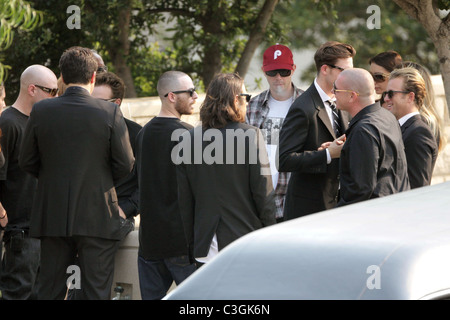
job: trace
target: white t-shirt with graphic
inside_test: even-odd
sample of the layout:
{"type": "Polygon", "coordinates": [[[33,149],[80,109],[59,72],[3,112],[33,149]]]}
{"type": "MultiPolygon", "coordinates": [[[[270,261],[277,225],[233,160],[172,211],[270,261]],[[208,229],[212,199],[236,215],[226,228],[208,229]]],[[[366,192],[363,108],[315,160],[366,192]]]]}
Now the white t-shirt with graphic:
{"type": "Polygon", "coordinates": [[[278,180],[278,171],[276,167],[276,154],[279,142],[279,136],[280,130],[289,109],[293,102],[293,97],[283,101],[276,100],[271,96],[268,101],[269,108],[269,112],[263,124],[262,132],[265,138],[272,176],[272,180],[274,189],[276,188],[278,180]]]}

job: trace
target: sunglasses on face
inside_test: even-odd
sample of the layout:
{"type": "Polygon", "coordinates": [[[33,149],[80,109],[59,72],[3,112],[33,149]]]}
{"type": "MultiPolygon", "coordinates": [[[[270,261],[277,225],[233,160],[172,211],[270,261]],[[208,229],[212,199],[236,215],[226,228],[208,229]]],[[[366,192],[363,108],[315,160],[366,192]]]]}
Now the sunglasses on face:
{"type": "Polygon", "coordinates": [[[406,94],[407,93],[411,93],[408,91],[402,91],[388,90],[390,91],[386,91],[382,93],[382,95],[381,100],[384,101],[386,96],[390,98],[388,99],[392,99],[395,93],[402,93],[406,94]]]}
{"type": "Polygon", "coordinates": [[[278,74],[282,77],[286,77],[290,76],[292,71],[288,69],[276,69],[278,70],[274,70],[266,71],[265,74],[270,77],[274,77],[278,74]]]}
{"type": "Polygon", "coordinates": [[[49,88],[35,84],[35,88],[36,87],[49,94],[53,97],[55,97],[58,92],[58,88],[49,88]]]}
{"type": "MultiPolygon", "coordinates": [[[[190,97],[192,97],[195,91],[195,88],[190,88],[192,89],[185,90],[175,91],[170,91],[174,94],[187,93],[189,93],[190,97]]],[[[167,97],[170,92],[166,94],[165,93],[164,97],[167,97]]]]}
{"type": "Polygon", "coordinates": [[[337,89],[334,83],[333,86],[332,91],[335,95],[335,93],[340,92],[347,92],[356,93],[354,94],[359,95],[359,93],[352,90],[341,89],[337,89]]]}
{"type": "Polygon", "coordinates": [[[241,96],[245,96],[247,104],[251,99],[252,95],[250,94],[242,93],[238,95],[241,96]]]}
{"type": "Polygon", "coordinates": [[[389,76],[389,74],[379,73],[374,73],[373,75],[372,73],[372,78],[373,76],[374,81],[378,83],[383,82],[387,80],[389,76]]]}
{"type": "Polygon", "coordinates": [[[332,68],[338,69],[338,70],[342,71],[346,70],[343,68],[335,65],[329,64],[325,64],[328,66],[332,68]]]}

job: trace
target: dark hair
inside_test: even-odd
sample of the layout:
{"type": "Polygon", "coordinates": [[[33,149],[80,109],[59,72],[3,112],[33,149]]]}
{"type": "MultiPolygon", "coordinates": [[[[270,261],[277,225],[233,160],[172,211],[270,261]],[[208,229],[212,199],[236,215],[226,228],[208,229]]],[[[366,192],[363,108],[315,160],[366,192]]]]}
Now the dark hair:
{"type": "Polygon", "coordinates": [[[80,47],[75,46],[65,50],[60,59],[59,63],[59,67],[65,84],[88,84],[90,81],[93,74],[97,69],[98,65],[97,61],[90,49],[86,48],[80,47]]]}
{"type": "Polygon", "coordinates": [[[110,87],[112,91],[113,96],[111,98],[117,99],[118,98],[123,99],[125,91],[125,85],[123,81],[120,77],[115,74],[111,72],[101,72],[96,75],[96,81],[95,86],[98,86],[105,85],[110,87]]]}
{"type": "Polygon", "coordinates": [[[388,71],[389,72],[391,72],[402,64],[402,59],[401,55],[397,52],[392,50],[388,50],[390,51],[382,52],[373,57],[369,59],[369,64],[374,63],[382,67],[388,71]]]}
{"type": "Polygon", "coordinates": [[[320,46],[314,55],[314,59],[317,71],[319,71],[322,66],[328,64],[334,65],[338,59],[352,58],[356,55],[356,50],[351,45],[342,43],[335,41],[328,41],[320,46]]]}
{"type": "Polygon", "coordinates": [[[243,80],[237,73],[228,73],[226,74],[220,74],[216,75],[207,88],[205,100],[203,102],[200,109],[200,119],[204,128],[222,128],[229,122],[245,122],[245,110],[243,110],[237,105],[235,105],[235,97],[242,93],[243,80]]]}

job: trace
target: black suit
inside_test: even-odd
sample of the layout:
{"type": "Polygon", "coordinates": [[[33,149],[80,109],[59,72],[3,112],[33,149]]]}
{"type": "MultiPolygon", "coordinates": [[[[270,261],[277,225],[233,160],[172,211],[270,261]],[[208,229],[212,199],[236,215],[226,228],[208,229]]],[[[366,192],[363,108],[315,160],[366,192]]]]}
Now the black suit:
{"type": "Polygon", "coordinates": [[[207,256],[214,233],[217,237],[219,251],[238,238],[252,231],[275,223],[275,209],[274,194],[269,165],[263,137],[258,129],[247,124],[230,122],[223,129],[208,129],[208,132],[217,134],[214,144],[209,141],[201,127],[192,129],[184,135],[179,145],[185,156],[182,163],[177,166],[177,173],[179,205],[187,240],[193,250],[194,257],[198,258],[207,256]],[[223,162],[208,164],[208,157],[215,149],[216,160],[223,162]],[[243,145],[230,138],[229,133],[238,135],[237,141],[244,141],[243,136],[247,137],[243,145]],[[259,148],[253,148],[255,142],[259,142],[259,148]],[[196,141],[204,141],[198,148],[196,141]],[[198,160],[199,156],[203,156],[200,164],[198,160]],[[239,157],[245,153],[245,157],[239,157]]]}
{"type": "Polygon", "coordinates": [[[338,206],[342,206],[358,202],[390,195],[410,189],[407,171],[407,163],[399,124],[392,113],[376,103],[365,107],[354,116],[346,133],[347,139],[341,151],[340,170],[341,195],[338,206]]]}
{"type": "Polygon", "coordinates": [[[415,115],[410,118],[401,126],[402,136],[405,147],[405,151],[408,168],[408,173],[411,189],[424,186],[430,185],[434,168],[438,153],[438,149],[436,140],[429,126],[420,115],[415,115]]]}
{"type": "MultiPolygon", "coordinates": [[[[327,164],[326,150],[317,151],[323,142],[333,141],[336,137],[330,119],[323,102],[316,88],[314,82],[304,93],[295,100],[286,117],[280,132],[279,155],[279,172],[292,172],[287,191],[284,215],[286,220],[295,218],[335,207],[337,203],[339,183],[339,159],[332,159],[330,164],[327,164]]],[[[348,113],[339,111],[342,131],[347,130],[349,118],[348,113]]]]}
{"type": "Polygon", "coordinates": [[[35,104],[26,127],[19,159],[21,168],[38,178],[38,186],[35,196],[31,220],[30,235],[41,238],[41,271],[39,276],[42,286],[39,298],[51,299],[60,298],[65,286],[65,281],[59,283],[66,272],[67,265],[73,263],[72,258],[78,253],[81,269],[82,289],[90,290],[92,294],[86,298],[98,299],[107,297],[98,295],[100,291],[107,292],[108,288],[91,288],[84,277],[92,276],[96,278],[98,269],[111,271],[109,264],[113,263],[113,248],[105,248],[115,246],[120,238],[120,228],[121,224],[118,208],[118,201],[114,185],[131,172],[134,160],[126,125],[119,106],[99,99],[92,98],[87,90],[80,87],[69,87],[61,97],[41,101],[35,104]],[[96,242],[98,247],[108,253],[100,259],[96,252],[89,251],[89,259],[84,256],[84,242],[96,242]],[[49,283],[42,283],[42,279],[56,283],[54,291],[49,283]],[[83,272],[84,267],[88,268],[89,272],[83,272]]]}

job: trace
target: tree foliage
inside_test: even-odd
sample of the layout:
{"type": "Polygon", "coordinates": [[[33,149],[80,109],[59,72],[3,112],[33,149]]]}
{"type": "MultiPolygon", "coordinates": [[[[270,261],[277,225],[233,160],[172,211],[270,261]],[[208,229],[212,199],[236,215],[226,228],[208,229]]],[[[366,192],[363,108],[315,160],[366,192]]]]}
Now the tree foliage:
{"type": "Polygon", "coordinates": [[[10,68],[10,66],[2,64],[3,58],[2,52],[13,44],[14,30],[18,29],[24,31],[28,31],[32,30],[42,23],[42,13],[33,9],[27,1],[19,0],[0,0],[0,84],[6,77],[6,70],[10,68]]]}
{"type": "MultiPolygon", "coordinates": [[[[68,15],[66,11],[68,3],[56,0],[34,0],[34,6],[44,13],[44,23],[39,29],[29,34],[21,33],[13,47],[9,49],[7,57],[14,66],[15,71],[11,73],[10,88],[16,85],[21,71],[28,65],[34,63],[45,64],[58,74],[58,60],[63,50],[73,45],[81,45],[93,48],[99,51],[110,70],[121,75],[124,67],[130,70],[135,91],[138,96],[156,95],[156,82],[162,72],[172,69],[177,69],[189,73],[201,90],[216,72],[230,72],[234,71],[264,4],[267,0],[178,0],[174,1],[136,0],[110,0],[104,1],[82,0],[73,0],[70,4],[81,7],[81,29],[67,30],[66,22],[68,15]],[[123,23],[127,17],[128,23],[123,23]]],[[[278,23],[268,25],[267,38],[273,38],[282,33],[278,23]]]]}
{"type": "MultiPolygon", "coordinates": [[[[410,17],[398,6],[390,0],[381,0],[373,2],[380,10],[380,28],[369,29],[368,22],[373,12],[367,9],[372,3],[362,0],[348,0],[320,1],[315,5],[307,1],[295,0],[281,5],[275,14],[275,19],[287,20],[292,22],[287,28],[286,36],[293,47],[297,49],[309,49],[314,50],[324,42],[328,40],[335,40],[350,44],[355,47],[357,53],[354,59],[354,67],[369,68],[368,59],[381,52],[389,50],[394,50],[400,53],[405,60],[412,60],[424,65],[433,73],[439,73],[439,63],[433,43],[422,26],[416,21],[410,17]]],[[[311,66],[301,75],[302,81],[311,81],[315,75],[315,68],[311,60],[311,66]]]]}

